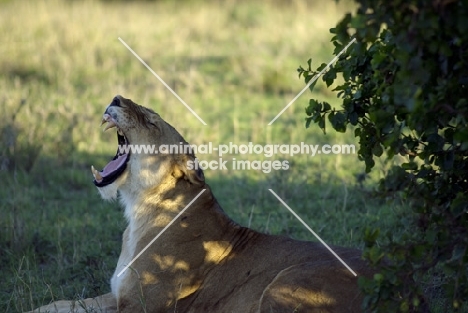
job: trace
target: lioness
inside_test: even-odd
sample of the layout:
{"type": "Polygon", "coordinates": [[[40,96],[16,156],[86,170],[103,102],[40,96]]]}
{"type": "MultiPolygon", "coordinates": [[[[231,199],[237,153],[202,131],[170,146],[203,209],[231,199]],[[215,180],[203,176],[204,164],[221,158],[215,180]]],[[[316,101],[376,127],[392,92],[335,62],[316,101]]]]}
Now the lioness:
{"type": "MultiPolygon", "coordinates": [[[[118,150],[114,158],[100,172],[93,168],[94,182],[104,200],[119,198],[124,207],[128,226],[123,234],[122,249],[115,272],[111,280],[111,293],[92,299],[87,299],[78,303],[59,301],[33,311],[70,312],[88,312],[92,307],[98,312],[119,312],[124,313],[147,312],[219,312],[223,313],[234,312],[360,312],[361,300],[356,277],[346,268],[320,243],[298,241],[283,237],[262,234],[237,224],[225,214],[206,183],[202,170],[187,166],[188,161],[194,161],[195,157],[192,153],[180,154],[147,154],[125,153],[118,150]],[[153,242],[156,237],[185,207],[184,212],[153,242]]],[[[107,123],[105,129],[116,128],[120,148],[130,145],[176,145],[187,144],[182,136],[155,112],[117,95],[106,109],[103,118],[103,123],[107,123]]],[[[334,251],[359,275],[369,275],[370,271],[358,250],[333,246],[334,251]]]]}

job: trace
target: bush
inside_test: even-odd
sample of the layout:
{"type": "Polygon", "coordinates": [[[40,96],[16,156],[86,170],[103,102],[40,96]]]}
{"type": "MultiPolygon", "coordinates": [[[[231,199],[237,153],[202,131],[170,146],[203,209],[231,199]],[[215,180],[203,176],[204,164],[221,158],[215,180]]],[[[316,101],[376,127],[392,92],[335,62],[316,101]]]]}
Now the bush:
{"type": "MultiPolygon", "coordinates": [[[[352,129],[359,140],[359,158],[365,162],[367,171],[371,171],[375,163],[374,159],[383,155],[390,159],[397,155],[406,156],[407,162],[394,167],[379,186],[381,192],[401,192],[412,207],[405,220],[407,231],[398,238],[391,233],[379,234],[379,229],[366,229],[366,247],[364,255],[373,265],[377,265],[382,269],[371,281],[361,280],[361,286],[366,295],[364,303],[366,309],[377,312],[422,312],[434,309],[441,311],[461,311],[467,308],[465,301],[468,297],[467,247],[468,243],[468,76],[466,70],[468,66],[468,1],[379,1],[357,0],[359,6],[355,14],[347,14],[331,32],[337,55],[354,36],[357,40],[338,61],[322,78],[330,87],[339,73],[345,80],[333,89],[342,101],[342,109],[336,110],[326,103],[311,99],[306,110],[306,125],[315,122],[324,130],[327,120],[336,131],[345,132],[352,129]]],[[[309,60],[307,68],[299,67],[299,74],[307,82],[326,65],[322,64],[315,72],[309,60]]]]}

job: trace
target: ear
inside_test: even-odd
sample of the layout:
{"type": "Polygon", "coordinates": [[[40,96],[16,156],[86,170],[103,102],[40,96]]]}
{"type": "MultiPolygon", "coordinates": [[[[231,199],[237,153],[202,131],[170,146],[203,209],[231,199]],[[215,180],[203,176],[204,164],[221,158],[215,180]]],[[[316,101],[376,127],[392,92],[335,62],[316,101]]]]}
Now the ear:
{"type": "Polygon", "coordinates": [[[196,185],[201,185],[204,183],[205,179],[203,171],[199,166],[197,161],[195,157],[190,155],[181,155],[176,159],[178,171],[180,170],[185,179],[196,185]]]}

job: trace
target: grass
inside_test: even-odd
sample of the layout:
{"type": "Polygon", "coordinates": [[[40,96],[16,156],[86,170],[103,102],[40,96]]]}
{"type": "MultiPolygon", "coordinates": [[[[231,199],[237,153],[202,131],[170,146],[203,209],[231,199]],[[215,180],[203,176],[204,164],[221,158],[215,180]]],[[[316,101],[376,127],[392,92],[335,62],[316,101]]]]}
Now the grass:
{"type": "MultiPolygon", "coordinates": [[[[310,96],[317,97],[338,105],[332,93],[320,81],[312,93],[307,91],[271,126],[265,126],[305,85],[297,76],[296,68],[312,56],[314,64],[327,63],[332,59],[329,29],[351,8],[347,1],[310,4],[304,1],[251,3],[247,1],[197,2],[160,1],[156,2],[38,1],[0,1],[0,90],[1,94],[0,121],[0,265],[3,278],[0,282],[0,312],[21,312],[57,299],[79,299],[107,292],[120,249],[120,237],[125,224],[119,203],[103,203],[93,185],[89,166],[102,167],[115,151],[115,135],[101,132],[99,124],[104,108],[117,93],[155,110],[191,143],[233,143],[322,144],[356,143],[352,134],[323,133],[316,127],[304,129],[304,109],[310,96]],[[204,126],[120,43],[119,37],[132,47],[209,125],[204,126]]],[[[285,235],[300,239],[317,240],[268,192],[270,187],[329,244],[362,247],[362,230],[368,226],[379,227],[384,231],[392,231],[405,207],[397,198],[384,201],[373,196],[372,189],[380,174],[376,174],[361,182],[364,166],[355,155],[279,156],[271,158],[289,161],[290,169],[266,174],[259,171],[204,171],[207,179],[226,212],[238,222],[264,232],[285,235]]],[[[207,160],[217,159],[217,155],[202,155],[207,160]]],[[[244,156],[250,161],[260,156],[244,156]]]]}

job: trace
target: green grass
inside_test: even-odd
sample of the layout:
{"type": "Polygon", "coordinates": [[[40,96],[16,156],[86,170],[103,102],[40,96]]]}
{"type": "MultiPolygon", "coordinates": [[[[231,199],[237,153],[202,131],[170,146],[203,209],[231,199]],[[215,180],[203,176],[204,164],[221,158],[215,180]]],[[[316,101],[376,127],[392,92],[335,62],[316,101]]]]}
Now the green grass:
{"type": "MultiPolygon", "coordinates": [[[[115,134],[103,133],[99,127],[103,110],[116,93],[154,109],[191,143],[267,143],[290,144],[356,143],[352,134],[323,133],[316,127],[304,128],[304,109],[310,97],[318,97],[338,105],[331,92],[319,81],[313,93],[307,91],[271,126],[266,125],[304,86],[304,82],[297,78],[296,68],[312,56],[314,64],[327,63],[332,59],[329,30],[351,6],[345,2],[338,6],[333,2],[312,4],[294,0],[288,5],[275,1],[253,4],[246,1],[200,2],[162,2],[22,1],[1,1],[0,6],[0,91],[2,95],[0,109],[0,266],[3,278],[0,282],[0,312],[21,312],[57,299],[77,299],[107,292],[120,249],[120,236],[126,224],[119,203],[103,203],[92,183],[90,164],[101,168],[115,151],[115,134]],[[133,48],[209,125],[204,126],[119,42],[118,36],[133,48]]],[[[329,244],[362,247],[362,232],[367,226],[380,227],[384,232],[393,230],[405,206],[396,199],[381,200],[373,196],[372,189],[380,175],[379,171],[362,183],[356,178],[363,173],[364,166],[355,155],[299,156],[289,157],[280,155],[271,158],[290,161],[290,170],[267,173],[259,171],[206,171],[205,175],[225,211],[239,223],[267,233],[285,235],[300,239],[317,240],[268,192],[270,187],[329,244]]],[[[202,159],[217,159],[216,155],[202,155],[202,159]]],[[[246,156],[253,161],[258,156],[246,156]]]]}

